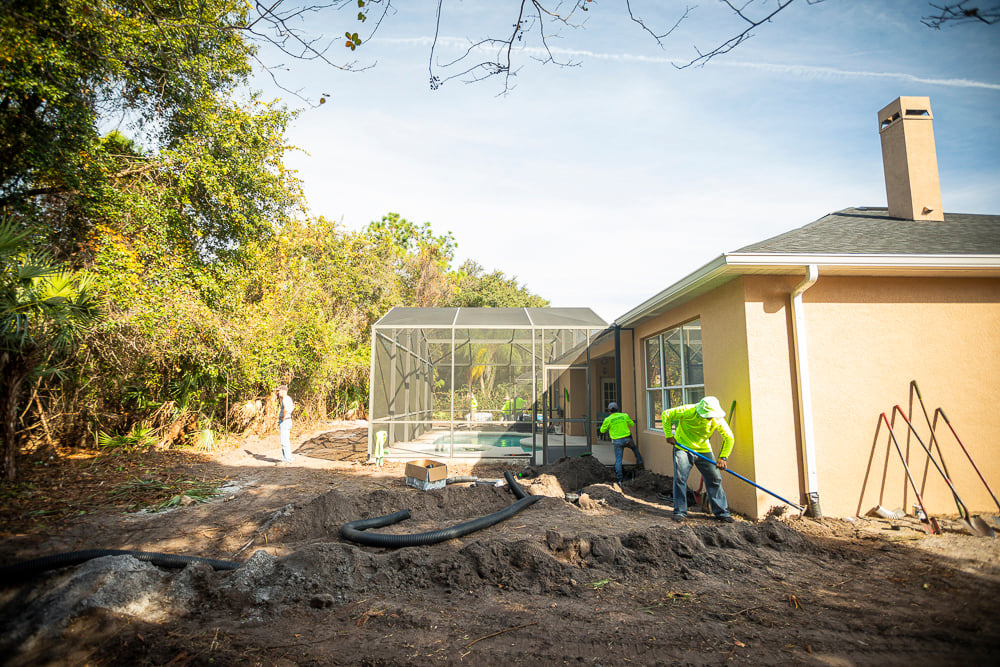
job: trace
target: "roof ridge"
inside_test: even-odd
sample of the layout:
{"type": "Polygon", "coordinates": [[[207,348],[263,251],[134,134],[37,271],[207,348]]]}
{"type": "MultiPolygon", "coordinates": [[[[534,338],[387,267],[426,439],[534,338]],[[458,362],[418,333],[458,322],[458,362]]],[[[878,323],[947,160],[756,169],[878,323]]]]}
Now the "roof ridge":
{"type": "Polygon", "coordinates": [[[917,221],[890,217],[885,207],[853,207],[829,213],[810,223],[757,242],[749,244],[727,254],[762,253],[795,254],[823,254],[936,255],[946,254],[961,255],[1000,254],[1000,215],[945,213],[945,221],[917,221]]]}

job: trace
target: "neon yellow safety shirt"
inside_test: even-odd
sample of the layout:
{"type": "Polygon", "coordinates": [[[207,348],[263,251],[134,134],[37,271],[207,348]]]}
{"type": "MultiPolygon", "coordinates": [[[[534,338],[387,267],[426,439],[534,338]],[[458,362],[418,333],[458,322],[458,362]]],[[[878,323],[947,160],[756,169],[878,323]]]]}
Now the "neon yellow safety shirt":
{"type": "Polygon", "coordinates": [[[702,417],[697,413],[695,403],[676,407],[662,412],[662,424],[665,437],[671,437],[671,424],[677,421],[677,428],[674,436],[677,441],[692,450],[701,453],[711,455],[711,449],[709,439],[713,432],[718,430],[722,438],[723,442],[720,458],[728,458],[734,446],[734,437],[728,425],[724,419],[717,418],[707,419],[702,417]]]}
{"type": "Polygon", "coordinates": [[[611,414],[605,418],[600,428],[600,433],[608,433],[610,438],[613,440],[623,439],[631,436],[631,427],[635,425],[633,421],[624,411],[611,414]]]}
{"type": "Polygon", "coordinates": [[[510,399],[506,401],[503,407],[503,412],[512,412],[515,410],[524,410],[527,406],[527,402],[524,400],[526,399],[518,398],[516,400],[510,399]]]}

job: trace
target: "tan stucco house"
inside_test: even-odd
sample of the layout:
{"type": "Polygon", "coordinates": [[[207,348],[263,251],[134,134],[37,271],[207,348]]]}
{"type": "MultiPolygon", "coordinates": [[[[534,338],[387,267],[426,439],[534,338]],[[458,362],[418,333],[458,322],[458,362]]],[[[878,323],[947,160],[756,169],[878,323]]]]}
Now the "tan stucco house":
{"type": "MultiPolygon", "coordinates": [[[[736,440],[730,468],[816,515],[851,516],[879,506],[911,512],[915,498],[901,463],[905,459],[931,514],[957,512],[947,486],[893,407],[913,417],[915,429],[928,446],[936,446],[963,500],[971,510],[996,512],[996,504],[942,419],[933,444],[923,409],[931,416],[941,407],[987,480],[1000,488],[1000,216],[943,213],[929,99],[903,96],[878,112],[888,208],[849,207],[783,234],[723,254],[618,318],[610,327],[588,309],[393,309],[373,328],[369,451],[380,436],[394,456],[525,456],[536,462],[596,449],[599,426],[611,399],[635,418],[637,439],[648,469],[671,476],[672,462],[659,417],[663,409],[715,395],[727,410],[736,440]],[[491,395],[489,386],[502,386],[506,394],[491,395]],[[902,457],[890,439],[890,420],[902,457]]],[[[758,519],[781,501],[726,474],[723,480],[733,511],[758,519]]]]}
{"type": "MultiPolygon", "coordinates": [[[[910,384],[916,380],[928,412],[942,408],[988,481],[1000,481],[1000,215],[943,214],[928,98],[899,98],[878,114],[889,207],[856,207],[834,212],[797,229],[723,254],[615,320],[619,364],[602,363],[601,356],[615,354],[610,342],[592,352],[591,380],[606,382],[620,363],[620,397],[625,410],[634,413],[638,440],[648,469],[671,475],[671,461],[659,419],[661,409],[715,394],[729,411],[736,440],[731,467],[777,493],[809,507],[811,513],[838,516],[861,514],[875,505],[911,510],[915,499],[880,414],[901,405],[927,442],[929,430],[910,384]]],[[[935,513],[956,512],[953,497],[899,417],[894,430],[927,505],[935,513]]],[[[941,424],[936,431],[949,473],[969,509],[996,511],[996,505],[948,429],[941,424]]],[[[727,475],[724,482],[733,510],[757,519],[779,501],[727,475]]],[[[602,410],[595,396],[592,411],[602,410]]]]}

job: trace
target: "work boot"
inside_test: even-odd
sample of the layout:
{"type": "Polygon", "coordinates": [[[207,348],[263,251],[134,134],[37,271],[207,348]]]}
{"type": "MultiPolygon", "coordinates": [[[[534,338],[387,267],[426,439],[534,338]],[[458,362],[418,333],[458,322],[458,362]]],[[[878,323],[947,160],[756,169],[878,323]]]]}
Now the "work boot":
{"type": "Polygon", "coordinates": [[[734,523],[735,519],[730,515],[724,516],[715,516],[716,520],[725,523],[734,523]]]}

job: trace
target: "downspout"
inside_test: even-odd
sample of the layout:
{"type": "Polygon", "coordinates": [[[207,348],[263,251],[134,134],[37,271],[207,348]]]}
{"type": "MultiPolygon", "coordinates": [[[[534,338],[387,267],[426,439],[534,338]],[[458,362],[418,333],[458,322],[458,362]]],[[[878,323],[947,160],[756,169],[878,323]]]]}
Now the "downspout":
{"type": "MultiPolygon", "coordinates": [[[[624,404],[622,391],[621,368],[621,328],[616,322],[614,325],[614,344],[615,366],[616,397],[620,406],[622,406],[622,411],[624,411],[624,404]]],[[[606,406],[601,407],[606,409],[606,406]]]]}
{"type": "Polygon", "coordinates": [[[791,291],[791,301],[793,332],[793,343],[796,367],[796,385],[799,409],[800,433],[803,448],[806,469],[807,501],[807,511],[810,516],[817,518],[822,517],[819,500],[815,446],[815,441],[807,342],[802,294],[814,285],[819,276],[817,264],[809,264],[807,268],[807,276],[791,291]]]}

